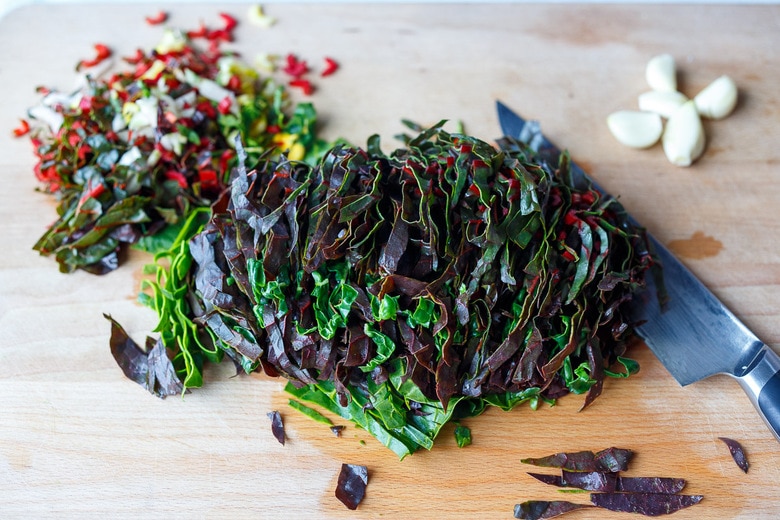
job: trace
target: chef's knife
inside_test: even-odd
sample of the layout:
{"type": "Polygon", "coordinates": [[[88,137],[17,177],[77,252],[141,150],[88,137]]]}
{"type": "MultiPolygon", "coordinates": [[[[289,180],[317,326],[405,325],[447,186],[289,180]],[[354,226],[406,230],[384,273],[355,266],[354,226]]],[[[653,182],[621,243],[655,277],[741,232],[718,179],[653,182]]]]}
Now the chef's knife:
{"type": "MultiPolygon", "coordinates": [[[[780,441],[780,357],[751,332],[676,258],[660,242],[647,234],[661,267],[668,300],[661,306],[652,276],[647,276],[647,288],[636,296],[633,306],[633,316],[639,324],[636,331],[675,379],[684,386],[716,374],[726,374],[736,378],[776,438],[780,441]]],[[[560,151],[544,137],[535,121],[527,122],[499,101],[497,107],[499,122],[504,135],[526,143],[539,154],[540,158],[555,167],[560,151]]],[[[605,193],[580,167],[571,163],[572,175],[576,183],[590,183],[599,191],[605,193]]]]}

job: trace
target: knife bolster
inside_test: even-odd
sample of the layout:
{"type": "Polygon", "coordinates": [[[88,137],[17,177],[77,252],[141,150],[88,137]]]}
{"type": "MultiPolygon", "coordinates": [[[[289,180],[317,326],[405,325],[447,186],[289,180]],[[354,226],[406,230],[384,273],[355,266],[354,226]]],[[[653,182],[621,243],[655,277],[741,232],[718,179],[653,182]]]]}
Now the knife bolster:
{"type": "Polygon", "coordinates": [[[778,441],[780,441],[780,358],[769,346],[764,346],[756,357],[751,370],[742,377],[737,378],[743,388],[778,441]]]}

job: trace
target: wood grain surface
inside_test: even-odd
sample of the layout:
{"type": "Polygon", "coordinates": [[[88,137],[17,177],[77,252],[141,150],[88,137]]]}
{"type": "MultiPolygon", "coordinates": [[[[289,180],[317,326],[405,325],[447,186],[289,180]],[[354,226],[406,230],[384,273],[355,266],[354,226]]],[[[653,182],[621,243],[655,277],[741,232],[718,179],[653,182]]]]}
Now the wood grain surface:
{"type": "MultiPolygon", "coordinates": [[[[105,277],[59,273],[53,259],[38,257],[30,247],[56,215],[52,198],[35,191],[32,150],[27,139],[12,139],[10,130],[36,101],[36,85],[71,89],[75,62],[92,54],[92,43],[107,42],[121,56],[155,45],[162,31],[143,22],[159,5],[36,5],[12,12],[0,21],[0,297],[0,518],[284,518],[511,519],[514,504],[529,499],[567,499],[586,503],[587,495],[563,495],[529,477],[519,459],[563,451],[619,446],[637,451],[629,475],[688,478],[687,492],[706,496],[701,504],[675,514],[676,519],[771,519],[780,514],[780,444],[773,438],[735,382],[721,375],[681,389],[641,342],[630,351],[643,367],[634,378],[609,381],[595,405],[580,413],[581,397],[565,397],[554,408],[493,410],[466,422],[473,432],[473,445],[459,450],[448,426],[433,449],[400,460],[364,432],[348,425],[341,438],[287,406],[282,381],[261,377],[233,377],[228,366],[209,369],[205,387],[182,398],[156,399],[123,377],[108,351],[109,327],[101,313],[112,313],[140,342],[154,324],[155,316],[135,302],[145,255],[133,253],[125,266],[105,277]],[[333,495],[341,463],[365,464],[370,469],[367,496],[357,511],[348,511],[333,495]],[[745,445],[752,466],[746,475],[736,467],[718,436],[735,438],[745,445]],[[288,442],[282,446],[272,437],[267,412],[279,409],[287,427],[288,442]]],[[[258,52],[296,53],[313,63],[331,55],[343,65],[336,75],[318,81],[313,97],[327,138],[344,137],[358,144],[378,132],[387,151],[396,146],[401,117],[429,125],[441,119],[463,122],[466,131],[489,141],[499,136],[493,101],[501,99],[526,117],[539,119],[550,139],[564,147],[662,241],[670,245],[686,263],[759,337],[776,349],[780,344],[780,220],[776,217],[780,191],[780,5],[738,6],[465,4],[316,4],[268,4],[265,11],[279,22],[268,30],[242,23],[234,46],[249,60],[258,52]],[[703,158],[687,170],[668,164],[659,145],[643,152],[619,146],[607,131],[605,117],[614,110],[636,107],[636,97],[645,90],[644,65],[652,55],[669,51],[678,61],[681,91],[691,96],[721,74],[729,74],[740,88],[740,102],[732,117],[705,124],[709,144],[703,158]]],[[[247,5],[170,5],[170,25],[189,29],[225,10],[245,19],[247,5]]],[[[572,520],[637,518],[633,515],[587,510],[570,513],[572,520]]]]}

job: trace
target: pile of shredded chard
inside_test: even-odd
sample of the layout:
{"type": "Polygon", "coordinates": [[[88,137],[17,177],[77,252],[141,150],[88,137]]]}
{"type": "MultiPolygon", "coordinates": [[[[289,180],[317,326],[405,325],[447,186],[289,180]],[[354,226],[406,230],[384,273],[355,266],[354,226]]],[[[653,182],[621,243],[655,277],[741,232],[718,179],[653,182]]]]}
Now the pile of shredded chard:
{"type": "MultiPolygon", "coordinates": [[[[74,92],[61,92],[40,86],[41,103],[29,111],[32,126],[26,121],[14,132],[19,136],[29,133],[38,160],[34,171],[44,190],[57,196],[59,217],[35,244],[34,249],[56,259],[63,273],[81,269],[100,275],[118,268],[127,243],[155,252],[168,248],[194,210],[208,207],[227,185],[230,169],[236,164],[235,141],[239,137],[250,157],[257,159],[262,153],[287,153],[290,158],[310,160],[323,143],[315,137],[316,112],[310,103],[292,104],[287,85],[255,71],[233,52],[222,49],[223,43],[232,41],[237,22],[232,16],[222,13],[218,28],[203,26],[191,32],[166,27],[157,46],[149,51],[138,49],[134,55],[122,58],[123,69],[112,73],[112,50],[104,44],[95,44],[95,58],[78,62],[77,71],[82,71],[82,82],[74,92]]],[[[308,70],[307,64],[290,54],[285,70],[293,78],[289,85],[313,88],[303,76],[308,70]]],[[[164,22],[164,15],[146,19],[151,25],[164,22]]]]}
{"type": "MultiPolygon", "coordinates": [[[[507,410],[522,402],[551,401],[570,392],[585,395],[585,406],[600,394],[605,376],[624,377],[638,370],[635,362],[623,356],[632,327],[625,308],[653,262],[642,230],[633,227],[619,203],[590,187],[575,189],[565,153],[554,167],[539,161],[523,143],[504,138],[498,149],[471,136],[446,133],[439,124],[407,139],[404,147],[389,154],[382,153],[377,136],[363,149],[342,145],[334,147],[314,166],[285,158],[259,161],[249,172],[241,155],[230,190],[214,204],[210,221],[189,243],[194,290],[187,297],[196,311],[193,322],[206,327],[208,341],[187,355],[226,355],[246,371],[288,378],[287,390],[297,398],[318,405],[362,427],[403,458],[421,447],[429,448],[446,422],[479,414],[490,404],[507,410]]],[[[127,339],[116,329],[117,344],[127,339]]]]}
{"type": "MultiPolygon", "coordinates": [[[[320,141],[315,134],[316,113],[309,102],[291,107],[285,86],[263,77],[219,46],[231,39],[236,20],[223,14],[224,27],[186,32],[168,29],[157,48],[125,59],[132,69],[101,79],[96,72],[72,95],[42,89],[43,101],[29,115],[42,123],[30,131],[38,160],[35,171],[45,190],[57,196],[59,218],[34,246],[41,254],[54,256],[64,273],[81,269],[101,275],[116,268],[127,243],[156,253],[140,299],[158,313],[157,337],[139,348],[112,317],[111,352],[126,375],[158,396],[174,395],[202,385],[205,364],[230,359],[240,370],[287,378],[287,391],[300,400],[321,406],[366,430],[402,458],[420,448],[430,449],[442,426],[494,406],[507,410],[521,403],[551,402],[568,393],[585,394],[584,407],[600,395],[605,377],[627,377],[639,367],[624,355],[632,330],[626,308],[653,263],[643,231],[634,227],[617,201],[571,179],[568,155],[549,165],[523,143],[503,138],[497,148],[471,136],[444,132],[443,123],[404,137],[404,146],[386,155],[375,135],[364,148],[320,141]]],[[[292,78],[287,85],[312,93],[306,63],[289,54],[283,71],[292,78]]],[[[106,45],[95,45],[97,56],[78,65],[93,72],[112,54],[106,45]]],[[[456,429],[459,446],[469,442],[467,429],[456,429]]],[[[324,75],[334,72],[337,63],[326,57],[324,75]]],[[[298,403],[309,416],[325,416],[298,403]]]]}

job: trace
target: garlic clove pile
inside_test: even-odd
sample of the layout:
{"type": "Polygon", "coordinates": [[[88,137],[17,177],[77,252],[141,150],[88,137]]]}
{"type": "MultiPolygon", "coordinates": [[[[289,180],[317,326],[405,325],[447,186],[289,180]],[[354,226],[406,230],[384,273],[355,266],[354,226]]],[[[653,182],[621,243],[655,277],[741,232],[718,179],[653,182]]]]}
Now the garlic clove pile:
{"type": "Polygon", "coordinates": [[[607,119],[609,129],[615,138],[624,145],[636,148],[646,148],[652,146],[660,137],[665,154],[670,162],[678,166],[688,167],[700,157],[705,148],[706,138],[701,118],[723,119],[733,111],[737,103],[738,91],[735,83],[727,74],[717,78],[691,100],[677,90],[675,59],[669,54],[659,54],[650,59],[646,65],[645,74],[646,80],[651,89],[638,97],[638,111],[623,110],[610,114],[607,119]],[[666,119],[665,129],[662,118],[666,119]]]}

